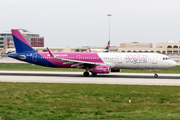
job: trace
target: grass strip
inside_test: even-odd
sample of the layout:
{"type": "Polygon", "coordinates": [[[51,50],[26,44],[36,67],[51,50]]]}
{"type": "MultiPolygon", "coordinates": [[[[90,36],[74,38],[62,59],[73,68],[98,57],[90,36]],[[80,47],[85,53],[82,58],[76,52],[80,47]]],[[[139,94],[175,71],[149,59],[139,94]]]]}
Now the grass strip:
{"type": "Polygon", "coordinates": [[[151,86],[129,85],[113,85],[77,84],[66,84],[32,83],[0,83],[0,120],[31,120],[29,119],[38,120],[55,120],[64,119],[71,120],[94,119],[100,119],[117,120],[121,119],[126,120],[153,120],[158,120],[162,119],[171,120],[179,120],[180,118],[179,111],[180,113],[180,87],[176,86],[151,86]],[[131,98],[133,102],[129,103],[129,98],[131,98]]]}

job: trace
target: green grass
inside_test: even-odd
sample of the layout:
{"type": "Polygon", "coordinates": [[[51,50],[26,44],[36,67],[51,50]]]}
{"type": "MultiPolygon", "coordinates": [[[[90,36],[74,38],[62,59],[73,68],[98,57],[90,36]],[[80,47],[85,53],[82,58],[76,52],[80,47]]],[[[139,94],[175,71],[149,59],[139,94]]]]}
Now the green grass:
{"type": "MultiPolygon", "coordinates": [[[[35,71],[68,71],[79,72],[77,71],[81,72],[85,71],[84,69],[68,68],[70,69],[64,68],[53,68],[41,66],[27,63],[0,63],[0,70],[20,70],[35,71]]],[[[155,71],[151,70],[137,69],[136,70],[132,69],[122,69],[121,73],[122,72],[131,73],[152,73],[155,71]]],[[[162,69],[158,70],[158,73],[180,73],[180,66],[176,66],[176,67],[168,69],[162,69]]]]}
{"type": "Polygon", "coordinates": [[[0,120],[60,120],[64,119],[69,120],[78,120],[97,119],[120,120],[118,119],[127,120],[159,120],[163,119],[170,120],[180,120],[180,87],[174,86],[148,86],[126,85],[104,85],[82,84],[64,84],[30,83],[0,83],[0,120]],[[130,96],[132,100],[131,104],[128,101],[130,96]]]}

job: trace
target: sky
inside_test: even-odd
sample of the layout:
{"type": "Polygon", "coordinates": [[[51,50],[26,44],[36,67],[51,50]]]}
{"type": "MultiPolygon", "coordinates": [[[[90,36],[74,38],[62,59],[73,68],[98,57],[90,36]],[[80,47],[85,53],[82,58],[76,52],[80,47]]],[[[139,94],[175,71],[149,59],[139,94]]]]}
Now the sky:
{"type": "Polygon", "coordinates": [[[109,22],[110,24],[110,36],[111,46],[118,46],[122,43],[138,42],[141,43],[153,43],[155,48],[155,43],[171,41],[180,42],[180,0],[0,0],[0,9],[1,13],[0,18],[0,32],[9,31],[12,29],[25,29],[29,31],[38,33],[44,37],[45,43],[45,47],[74,47],[91,46],[91,47],[98,46],[96,47],[106,46],[109,39],[109,22]],[[107,14],[112,14],[109,21],[107,14]]]}

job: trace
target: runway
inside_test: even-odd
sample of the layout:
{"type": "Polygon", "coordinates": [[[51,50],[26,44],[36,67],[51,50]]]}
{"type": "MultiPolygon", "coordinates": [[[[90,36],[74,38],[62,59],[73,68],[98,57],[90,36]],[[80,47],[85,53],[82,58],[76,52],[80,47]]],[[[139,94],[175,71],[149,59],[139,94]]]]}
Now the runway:
{"type": "Polygon", "coordinates": [[[27,71],[0,71],[0,81],[3,82],[28,82],[47,83],[73,83],[92,84],[115,84],[134,85],[166,85],[170,86],[171,85],[176,86],[180,86],[180,74],[158,74],[159,76],[158,78],[154,78],[153,74],[145,73],[114,73],[94,76],[84,77],[82,74],[82,72],[51,72],[27,71]]]}
{"type": "MultiPolygon", "coordinates": [[[[0,81],[3,82],[30,82],[49,83],[84,83],[89,84],[87,83],[94,84],[117,84],[136,85],[169,85],[180,86],[180,74],[158,74],[159,76],[158,78],[154,78],[154,74],[146,73],[113,73],[107,74],[101,75],[103,74],[97,74],[99,75],[95,76],[84,77],[82,72],[48,72],[42,71],[44,72],[36,71],[0,71],[0,81]]],[[[0,59],[0,63],[27,63],[25,62],[20,61],[7,57],[2,57],[4,58],[0,59]]],[[[177,65],[180,65],[180,62],[177,62],[177,65]]]]}
{"type": "Polygon", "coordinates": [[[0,63],[28,63],[26,62],[20,61],[9,57],[4,57],[0,59],[0,63]]]}

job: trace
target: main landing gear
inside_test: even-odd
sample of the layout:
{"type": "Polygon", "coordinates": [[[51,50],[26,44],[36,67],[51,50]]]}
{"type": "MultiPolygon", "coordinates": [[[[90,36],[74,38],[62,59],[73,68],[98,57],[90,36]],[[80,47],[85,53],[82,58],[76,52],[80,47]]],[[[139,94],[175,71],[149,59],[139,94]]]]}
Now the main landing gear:
{"type": "MultiPolygon", "coordinates": [[[[86,77],[90,76],[89,75],[89,71],[88,73],[87,71],[82,74],[86,77]]],[[[96,76],[98,74],[93,72],[92,71],[92,76],[96,76]]]]}
{"type": "Polygon", "coordinates": [[[95,76],[98,74],[93,72],[92,71],[92,75],[95,76]]]}
{"type": "Polygon", "coordinates": [[[86,67],[86,71],[82,74],[86,77],[90,76],[89,75],[89,67],[86,67]]]}
{"type": "MultiPolygon", "coordinates": [[[[83,73],[84,77],[88,77],[89,75],[89,68],[87,67],[85,72],[83,73]]],[[[96,76],[97,74],[98,73],[91,72],[92,74],[92,76],[96,76]]]]}
{"type": "MultiPolygon", "coordinates": [[[[82,74],[86,77],[90,76],[89,75],[89,71],[88,73],[87,71],[82,74]]],[[[96,76],[97,74],[98,73],[91,72],[92,76],[96,76]]]]}
{"type": "Polygon", "coordinates": [[[155,69],[154,69],[154,73],[155,73],[154,77],[157,78],[158,76],[157,72],[156,74],[157,70],[155,69]]]}
{"type": "Polygon", "coordinates": [[[90,76],[89,75],[89,71],[88,73],[87,71],[82,74],[86,77],[90,76]]]}

